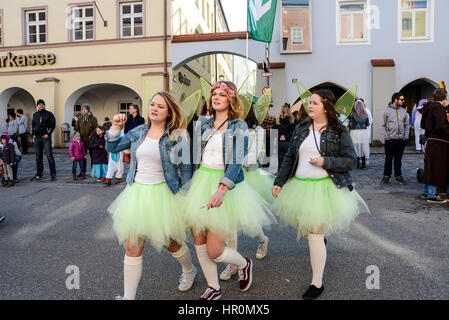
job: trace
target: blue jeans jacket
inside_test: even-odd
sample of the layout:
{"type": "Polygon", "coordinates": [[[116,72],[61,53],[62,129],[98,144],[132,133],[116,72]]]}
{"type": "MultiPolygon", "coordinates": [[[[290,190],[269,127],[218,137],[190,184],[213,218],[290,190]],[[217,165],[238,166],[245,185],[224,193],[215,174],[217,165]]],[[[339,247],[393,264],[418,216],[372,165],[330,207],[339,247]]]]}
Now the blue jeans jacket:
{"type": "MultiPolygon", "coordinates": [[[[225,130],[223,142],[223,162],[225,165],[225,172],[224,177],[219,181],[227,186],[229,190],[233,189],[236,185],[244,180],[244,174],[242,168],[247,154],[249,134],[246,122],[240,119],[233,119],[228,121],[227,129],[225,130]]],[[[213,124],[214,118],[203,118],[197,122],[194,131],[193,157],[194,171],[196,170],[201,162],[202,155],[208,138],[213,131],[213,124]]]]}
{"type": "MultiPolygon", "coordinates": [[[[159,142],[159,147],[162,167],[166,183],[173,194],[176,194],[184,184],[190,180],[192,176],[192,166],[190,162],[189,155],[187,155],[187,161],[182,155],[182,150],[189,150],[190,146],[187,136],[175,140],[171,140],[166,127],[164,132],[159,142]],[[180,177],[178,171],[178,167],[180,172],[180,177]]],[[[130,165],[126,181],[129,186],[134,182],[137,167],[136,152],[138,148],[144,140],[148,131],[148,125],[141,125],[133,129],[123,136],[120,136],[120,131],[109,130],[105,135],[106,143],[106,151],[113,153],[122,151],[127,149],[131,149],[131,158],[130,165]]],[[[176,137],[173,134],[171,138],[176,137]]]]}
{"type": "MultiPolygon", "coordinates": [[[[323,169],[325,169],[331,179],[338,188],[349,187],[352,191],[352,179],[350,173],[357,165],[357,156],[348,130],[345,127],[343,131],[339,136],[329,125],[321,134],[320,149],[324,162],[323,169]]],[[[309,128],[311,121],[296,127],[290,141],[289,148],[280,167],[279,172],[274,184],[281,187],[295,174],[298,163],[300,146],[309,134],[309,128]]]]}

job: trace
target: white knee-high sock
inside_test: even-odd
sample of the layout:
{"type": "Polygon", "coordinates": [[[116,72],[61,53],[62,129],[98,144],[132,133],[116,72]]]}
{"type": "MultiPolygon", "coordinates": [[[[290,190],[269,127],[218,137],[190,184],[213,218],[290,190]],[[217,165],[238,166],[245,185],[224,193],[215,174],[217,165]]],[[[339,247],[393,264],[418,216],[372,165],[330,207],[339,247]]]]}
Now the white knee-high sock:
{"type": "Polygon", "coordinates": [[[220,290],[219,280],[218,282],[217,266],[215,262],[210,258],[207,249],[207,245],[206,244],[202,245],[195,245],[195,247],[198,259],[204,275],[207,281],[208,285],[216,290],[220,290]]]}
{"type": "Polygon", "coordinates": [[[314,234],[309,234],[308,237],[309,249],[311,264],[313,275],[312,284],[316,286],[317,288],[321,288],[322,284],[322,279],[324,271],[327,256],[325,243],[324,242],[324,235],[314,234]]]}
{"type": "Polygon", "coordinates": [[[184,242],[181,247],[177,252],[173,253],[172,254],[173,257],[178,260],[182,267],[183,272],[186,273],[192,272],[193,268],[191,256],[190,251],[186,244],[184,242]]]}
{"type": "Polygon", "coordinates": [[[227,247],[225,247],[223,253],[217,258],[213,260],[216,262],[221,262],[230,264],[235,265],[240,269],[243,269],[247,264],[247,262],[245,258],[239,253],[235,250],[231,248],[227,247]]]}
{"type": "Polygon", "coordinates": [[[230,239],[228,241],[228,247],[233,249],[236,250],[237,250],[238,243],[238,239],[236,234],[235,236],[234,236],[230,239]]]}
{"type": "Polygon", "coordinates": [[[124,295],[123,297],[129,300],[135,300],[136,293],[139,282],[141,277],[142,271],[142,256],[136,257],[130,257],[125,254],[124,265],[124,295]]]}

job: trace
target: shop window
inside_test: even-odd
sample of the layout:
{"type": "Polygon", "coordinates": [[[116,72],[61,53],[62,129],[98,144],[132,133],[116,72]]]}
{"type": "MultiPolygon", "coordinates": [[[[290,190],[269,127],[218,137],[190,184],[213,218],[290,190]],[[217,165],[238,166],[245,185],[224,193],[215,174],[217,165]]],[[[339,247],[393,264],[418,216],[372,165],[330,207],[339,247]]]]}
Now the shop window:
{"type": "Polygon", "coordinates": [[[282,42],[281,53],[292,53],[311,52],[312,50],[311,13],[311,0],[282,0],[281,19],[281,34],[282,42]]]}
{"type": "Polygon", "coordinates": [[[131,107],[129,106],[133,103],[131,102],[120,102],[119,105],[119,113],[122,113],[127,115],[128,117],[130,113],[129,109],[131,107]]]}

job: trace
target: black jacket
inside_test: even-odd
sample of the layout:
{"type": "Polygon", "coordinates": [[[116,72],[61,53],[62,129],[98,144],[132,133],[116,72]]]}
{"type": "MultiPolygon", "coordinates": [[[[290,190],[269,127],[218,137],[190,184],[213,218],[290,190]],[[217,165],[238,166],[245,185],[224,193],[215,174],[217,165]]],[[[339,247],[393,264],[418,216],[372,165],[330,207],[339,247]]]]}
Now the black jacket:
{"type": "Polygon", "coordinates": [[[107,164],[108,162],[108,156],[107,152],[105,148],[105,144],[106,144],[104,135],[101,136],[101,137],[96,134],[91,138],[89,146],[92,150],[91,158],[92,160],[92,164],[107,164]]]}
{"type": "Polygon", "coordinates": [[[285,142],[289,142],[292,136],[293,132],[295,128],[298,124],[298,122],[295,117],[295,119],[293,123],[290,122],[290,117],[280,118],[280,124],[275,123],[272,128],[273,129],[278,129],[278,133],[279,139],[283,134],[285,138],[285,142]]]}
{"type": "Polygon", "coordinates": [[[5,163],[9,164],[14,163],[16,156],[14,148],[14,145],[10,143],[8,143],[1,149],[0,153],[0,157],[5,163]]]}
{"type": "Polygon", "coordinates": [[[43,111],[38,111],[33,114],[32,125],[32,135],[37,137],[41,137],[46,134],[50,136],[53,132],[55,128],[56,124],[56,121],[54,116],[53,113],[44,109],[43,111]]]}
{"type": "Polygon", "coordinates": [[[124,132],[125,134],[140,125],[145,124],[145,119],[139,115],[138,114],[135,118],[130,114],[128,117],[124,127],[124,132]]]}

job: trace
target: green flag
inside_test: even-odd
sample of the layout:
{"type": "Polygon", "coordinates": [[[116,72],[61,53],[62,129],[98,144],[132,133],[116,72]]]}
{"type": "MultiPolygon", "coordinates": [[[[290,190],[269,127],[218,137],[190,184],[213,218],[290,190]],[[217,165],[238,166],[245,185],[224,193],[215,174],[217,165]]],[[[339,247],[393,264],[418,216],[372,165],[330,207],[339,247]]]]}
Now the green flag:
{"type": "Polygon", "coordinates": [[[271,43],[274,24],[275,16],[276,16],[277,0],[247,0],[247,30],[249,34],[251,34],[253,40],[269,43],[271,43]]]}

